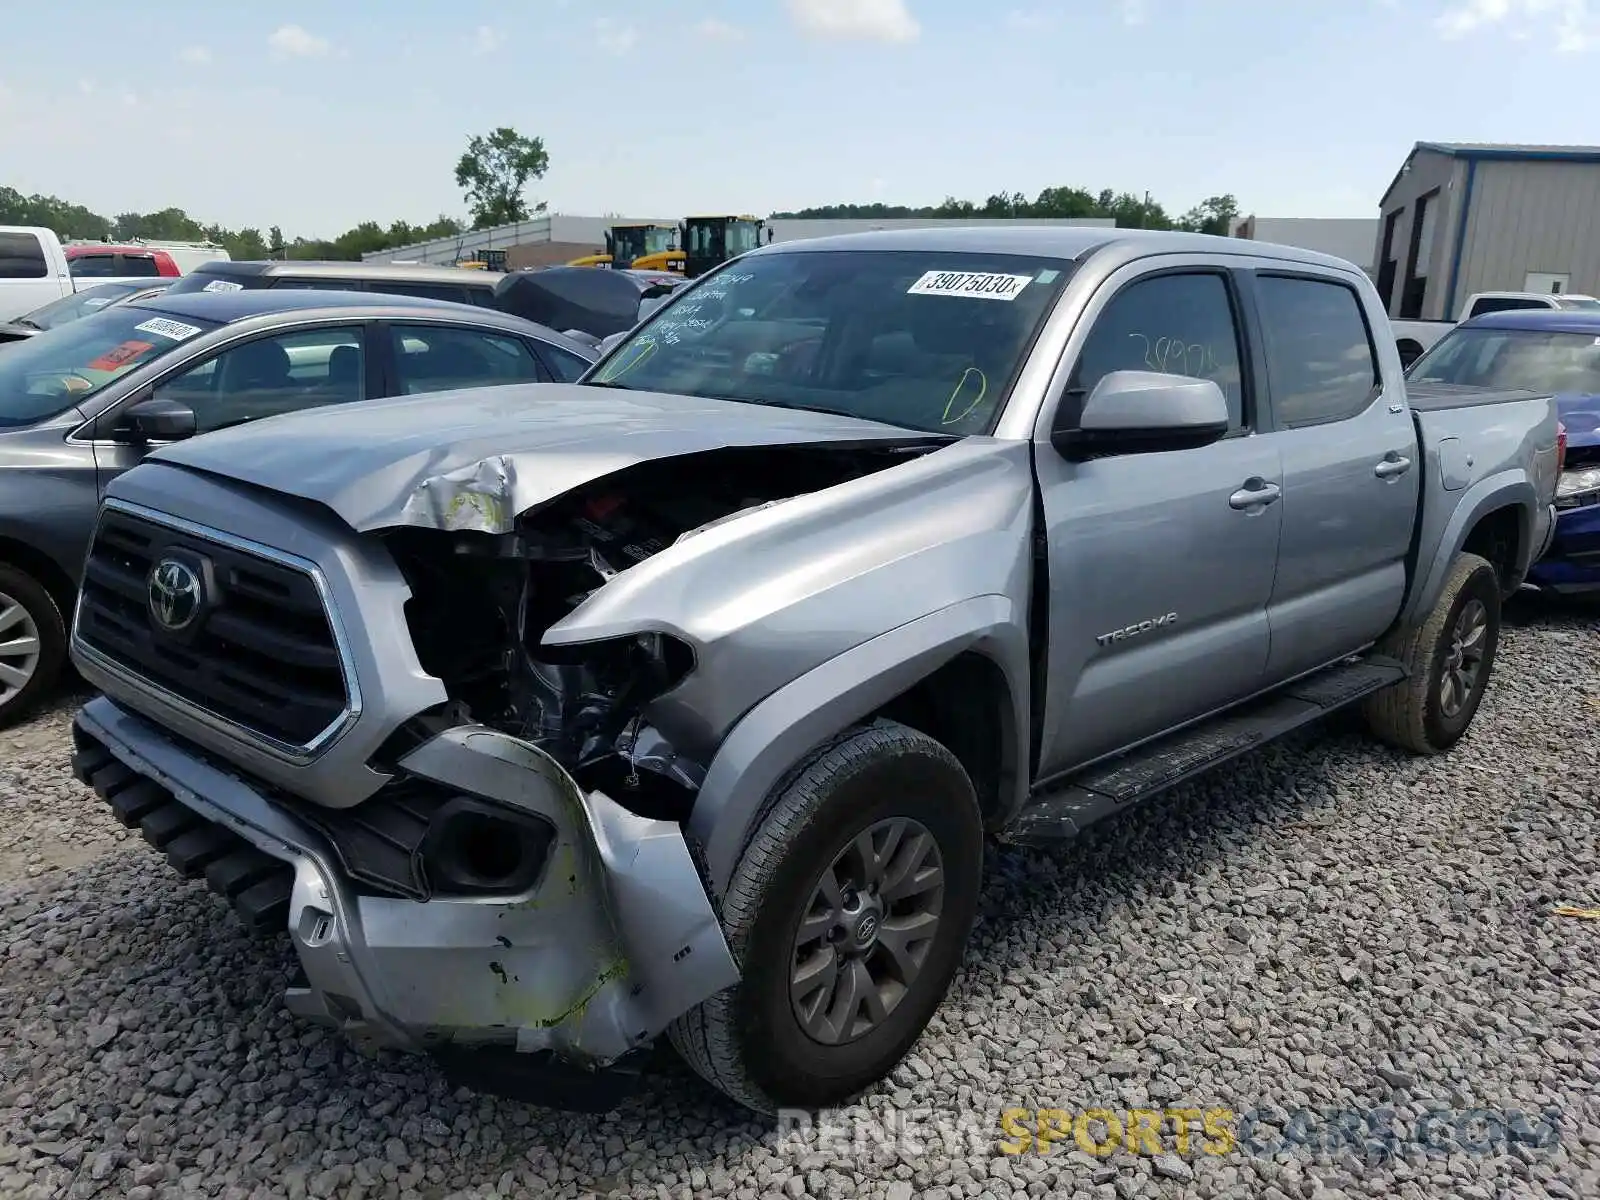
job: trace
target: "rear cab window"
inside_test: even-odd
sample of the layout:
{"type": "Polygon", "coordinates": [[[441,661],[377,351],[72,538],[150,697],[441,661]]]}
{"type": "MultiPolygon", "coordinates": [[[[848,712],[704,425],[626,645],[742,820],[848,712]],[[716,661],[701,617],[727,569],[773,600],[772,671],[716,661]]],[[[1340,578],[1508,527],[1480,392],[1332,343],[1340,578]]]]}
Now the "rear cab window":
{"type": "Polygon", "coordinates": [[[110,253],[102,254],[80,254],[69,258],[69,273],[76,278],[103,278],[114,277],[120,274],[117,265],[117,255],[110,253]]]}
{"type": "Polygon", "coordinates": [[[26,231],[0,232],[0,279],[35,279],[44,278],[49,274],[44,250],[37,236],[26,231]]]}

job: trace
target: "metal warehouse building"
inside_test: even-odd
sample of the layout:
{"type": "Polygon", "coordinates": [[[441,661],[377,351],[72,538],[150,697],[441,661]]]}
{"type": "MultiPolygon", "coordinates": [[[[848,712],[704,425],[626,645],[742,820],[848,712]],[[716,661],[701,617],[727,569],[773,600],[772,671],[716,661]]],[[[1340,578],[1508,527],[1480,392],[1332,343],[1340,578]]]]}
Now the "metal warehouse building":
{"type": "Polygon", "coordinates": [[[1468,295],[1487,290],[1600,293],[1600,147],[1502,145],[1417,142],[1380,202],[1375,279],[1392,318],[1451,320],[1468,295]]]}

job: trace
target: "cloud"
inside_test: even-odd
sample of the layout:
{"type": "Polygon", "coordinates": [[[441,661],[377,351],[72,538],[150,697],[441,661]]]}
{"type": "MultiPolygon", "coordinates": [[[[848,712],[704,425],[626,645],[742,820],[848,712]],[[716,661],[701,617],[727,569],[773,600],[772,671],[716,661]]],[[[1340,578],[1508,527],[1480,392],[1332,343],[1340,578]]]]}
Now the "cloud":
{"type": "Polygon", "coordinates": [[[618,21],[608,16],[595,21],[594,26],[598,44],[602,50],[609,54],[620,56],[628,54],[635,46],[640,38],[637,28],[630,23],[618,21]]]}
{"type": "Polygon", "coordinates": [[[699,22],[696,28],[697,33],[707,40],[728,42],[743,40],[744,31],[738,27],[716,18],[706,18],[699,22]]]}
{"type": "Polygon", "coordinates": [[[289,24],[280,27],[269,36],[268,43],[274,52],[283,55],[299,57],[324,57],[330,50],[329,40],[314,35],[299,25],[289,24]]]}
{"type": "Polygon", "coordinates": [[[1553,39],[1556,50],[1563,53],[1583,52],[1600,44],[1600,15],[1591,10],[1590,0],[1461,0],[1440,13],[1434,22],[1439,34],[1447,40],[1461,39],[1491,28],[1504,27],[1515,40],[1525,40],[1535,33],[1553,39]]]}
{"type": "Polygon", "coordinates": [[[859,40],[901,43],[912,41],[920,37],[921,27],[908,9],[906,0],[787,0],[791,19],[804,32],[816,37],[843,40],[859,40]]]}
{"type": "Polygon", "coordinates": [[[1136,26],[1145,24],[1148,19],[1148,6],[1146,0],[1119,0],[1119,6],[1122,22],[1127,25],[1136,26]]]}
{"type": "Polygon", "coordinates": [[[504,44],[505,36],[502,32],[488,25],[480,25],[475,30],[470,40],[470,48],[472,53],[479,55],[485,55],[494,53],[504,44]]]}
{"type": "Polygon", "coordinates": [[[191,65],[200,66],[207,65],[212,62],[212,53],[205,45],[191,45],[183,48],[178,52],[178,57],[181,62],[191,65]]]}

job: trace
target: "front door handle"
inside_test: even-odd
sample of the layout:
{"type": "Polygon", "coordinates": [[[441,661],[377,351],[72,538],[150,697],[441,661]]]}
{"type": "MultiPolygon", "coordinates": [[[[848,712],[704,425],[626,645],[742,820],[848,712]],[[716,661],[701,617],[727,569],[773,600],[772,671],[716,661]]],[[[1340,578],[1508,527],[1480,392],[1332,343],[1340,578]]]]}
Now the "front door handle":
{"type": "Polygon", "coordinates": [[[1374,472],[1377,477],[1383,479],[1395,478],[1405,473],[1411,466],[1411,459],[1392,453],[1378,463],[1374,468],[1374,472]]]}
{"type": "Polygon", "coordinates": [[[1236,510],[1245,510],[1264,507],[1280,498],[1282,489],[1276,484],[1255,479],[1247,482],[1246,486],[1232,493],[1229,498],[1229,505],[1236,510]]]}

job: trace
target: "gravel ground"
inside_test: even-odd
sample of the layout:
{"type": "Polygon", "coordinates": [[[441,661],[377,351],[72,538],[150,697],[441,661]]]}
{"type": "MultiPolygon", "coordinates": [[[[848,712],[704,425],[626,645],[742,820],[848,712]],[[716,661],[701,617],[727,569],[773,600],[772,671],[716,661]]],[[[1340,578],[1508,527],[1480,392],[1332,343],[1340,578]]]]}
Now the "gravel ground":
{"type": "Polygon", "coordinates": [[[200,885],[184,885],[69,779],[64,734],[69,704],[0,741],[0,1196],[487,1196],[608,1194],[932,1198],[1003,1196],[1573,1197],[1600,1195],[1600,922],[1550,914],[1553,904],[1600,905],[1595,612],[1537,608],[1505,633],[1495,684],[1470,737],[1445,759],[1409,760],[1337,728],[1275,747],[1057,852],[998,852],[968,964],[953,994],[897,1078],[854,1111],[786,1135],[719,1100],[665,1054],[642,1095],[605,1118],[558,1114],[448,1090],[428,1068],[402,1059],[368,1060],[280,1011],[288,952],[251,942],[200,885]],[[1002,1154],[1004,1109],[1066,1109],[1227,1108],[1242,1147],[1214,1156],[1164,1127],[1157,1144],[1094,1158],[1066,1139],[1019,1155],[1002,1154]],[[1513,1138],[1383,1156],[1347,1144],[1294,1142],[1295,1114],[1387,1111],[1405,1132],[1428,1110],[1516,1110],[1554,1123],[1513,1138]]]}

